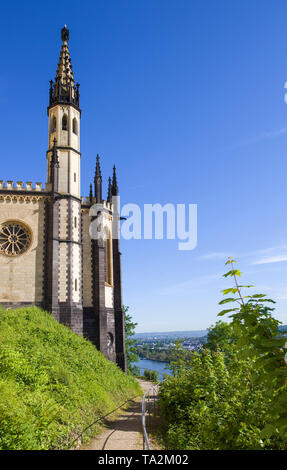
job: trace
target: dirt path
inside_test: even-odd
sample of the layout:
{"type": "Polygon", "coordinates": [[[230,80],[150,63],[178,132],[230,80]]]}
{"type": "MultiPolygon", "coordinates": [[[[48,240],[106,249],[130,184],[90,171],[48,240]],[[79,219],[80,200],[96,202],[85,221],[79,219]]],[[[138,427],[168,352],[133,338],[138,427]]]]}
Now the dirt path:
{"type": "MultiPolygon", "coordinates": [[[[142,417],[142,398],[140,397],[133,400],[127,408],[122,414],[116,416],[112,415],[104,421],[105,430],[98,436],[90,441],[88,445],[82,446],[80,450],[142,450],[142,427],[141,423],[142,417]]],[[[152,383],[141,380],[139,380],[141,386],[143,390],[143,393],[152,387],[152,383]]]]}

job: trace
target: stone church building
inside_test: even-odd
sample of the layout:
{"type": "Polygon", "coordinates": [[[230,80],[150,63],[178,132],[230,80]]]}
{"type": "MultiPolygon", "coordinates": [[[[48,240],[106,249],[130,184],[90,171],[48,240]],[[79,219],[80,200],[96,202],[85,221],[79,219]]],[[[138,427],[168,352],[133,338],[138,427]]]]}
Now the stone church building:
{"type": "Polygon", "coordinates": [[[109,359],[117,363],[122,369],[126,371],[124,327],[121,292],[121,266],[119,246],[119,240],[112,238],[112,228],[113,216],[119,224],[119,216],[113,212],[112,197],[118,195],[118,189],[115,166],[113,172],[113,179],[109,178],[108,195],[105,201],[102,196],[102,179],[99,159],[97,155],[94,185],[90,186],[90,196],[82,199],[80,189],[80,123],[81,117],[79,84],[75,83],[68,46],[69,32],[65,25],[61,32],[62,44],[55,80],[50,82],[48,114],[49,122],[47,160],[47,181],[45,185],[10,181],[0,183],[0,304],[5,308],[11,308],[36,305],[52,313],[58,321],[70,327],[74,332],[86,336],[109,359]],[[103,221],[105,237],[92,241],[89,232],[91,218],[89,213],[91,206],[96,203],[102,203],[101,217],[103,221]]]}

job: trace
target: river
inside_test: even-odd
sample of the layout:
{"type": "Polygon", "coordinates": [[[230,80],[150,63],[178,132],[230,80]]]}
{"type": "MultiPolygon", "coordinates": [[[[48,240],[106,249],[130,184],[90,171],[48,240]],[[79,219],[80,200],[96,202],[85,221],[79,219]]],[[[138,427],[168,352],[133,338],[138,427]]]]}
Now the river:
{"type": "Polygon", "coordinates": [[[133,365],[137,366],[140,370],[141,375],[145,375],[144,374],[145,369],[152,370],[157,372],[159,376],[159,379],[162,380],[164,374],[171,373],[165,368],[169,365],[166,363],[153,360],[143,359],[141,359],[137,362],[133,363],[133,365]]]}

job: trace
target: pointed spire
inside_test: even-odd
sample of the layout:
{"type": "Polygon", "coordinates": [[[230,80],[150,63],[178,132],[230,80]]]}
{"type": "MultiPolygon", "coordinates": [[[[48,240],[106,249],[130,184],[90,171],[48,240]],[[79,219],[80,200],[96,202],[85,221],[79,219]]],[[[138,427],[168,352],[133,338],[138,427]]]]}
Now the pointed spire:
{"type": "Polygon", "coordinates": [[[100,165],[99,159],[99,155],[97,153],[96,162],[96,168],[95,175],[94,179],[95,191],[96,202],[98,203],[102,202],[102,179],[100,165]]]}
{"type": "Polygon", "coordinates": [[[112,188],[112,196],[117,196],[119,192],[119,190],[117,182],[116,172],[116,168],[114,165],[113,169],[113,173],[112,188]]]}
{"type": "Polygon", "coordinates": [[[59,167],[59,162],[57,150],[57,145],[56,147],[57,142],[56,138],[54,138],[53,145],[52,154],[51,163],[51,167],[54,166],[52,167],[56,166],[59,167]]]}
{"type": "Polygon", "coordinates": [[[100,178],[102,179],[100,166],[99,155],[100,154],[97,154],[96,159],[96,170],[95,177],[100,178]]]}
{"type": "Polygon", "coordinates": [[[50,106],[54,103],[58,102],[63,103],[72,103],[79,107],[79,84],[75,85],[75,82],[72,67],[69,49],[68,45],[69,35],[69,31],[65,25],[61,31],[62,45],[57,69],[56,74],[55,81],[50,81],[50,106]]]}
{"type": "Polygon", "coordinates": [[[68,42],[69,38],[69,30],[68,30],[66,25],[65,24],[61,31],[61,37],[63,42],[68,42]]]}
{"type": "Polygon", "coordinates": [[[89,196],[90,202],[92,205],[93,199],[93,195],[92,184],[90,184],[90,191],[89,196]]]}
{"type": "Polygon", "coordinates": [[[112,190],[111,177],[109,177],[108,182],[108,187],[107,202],[111,203],[112,201],[112,190]]]}
{"type": "Polygon", "coordinates": [[[53,193],[58,191],[59,179],[59,162],[57,150],[57,142],[55,137],[54,140],[54,144],[52,149],[52,153],[50,165],[50,182],[52,185],[52,191],[53,193]]]}
{"type": "Polygon", "coordinates": [[[69,31],[65,25],[61,32],[61,37],[63,42],[62,44],[56,75],[56,81],[58,77],[61,82],[63,87],[67,87],[70,83],[74,84],[74,77],[72,69],[70,54],[68,44],[69,35],[69,31]]]}

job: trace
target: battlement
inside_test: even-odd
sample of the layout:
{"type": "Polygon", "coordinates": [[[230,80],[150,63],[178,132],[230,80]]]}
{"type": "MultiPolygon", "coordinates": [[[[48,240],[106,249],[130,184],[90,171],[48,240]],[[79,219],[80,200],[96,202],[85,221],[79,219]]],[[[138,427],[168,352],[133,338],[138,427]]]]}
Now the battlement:
{"type": "Polygon", "coordinates": [[[104,208],[108,210],[112,210],[112,203],[105,201],[103,201],[104,208]]]}
{"type": "MultiPolygon", "coordinates": [[[[103,207],[103,208],[111,211],[112,209],[112,203],[108,202],[104,200],[102,201],[103,207]]],[[[90,197],[85,197],[87,198],[81,197],[82,203],[82,204],[91,206],[91,202],[90,197]]],[[[94,204],[96,204],[96,198],[93,198],[92,202],[92,206],[94,204]]]]}
{"type": "Polygon", "coordinates": [[[29,192],[30,191],[37,192],[41,192],[47,190],[44,188],[42,188],[42,183],[40,182],[36,182],[34,186],[32,182],[28,182],[24,183],[21,181],[15,182],[10,180],[5,183],[3,180],[0,180],[0,190],[15,191],[25,191],[29,192]]]}

